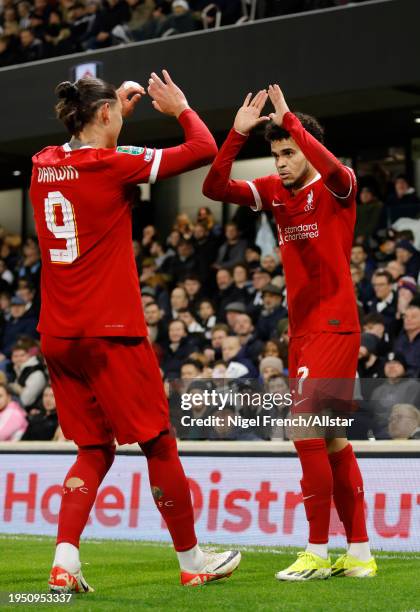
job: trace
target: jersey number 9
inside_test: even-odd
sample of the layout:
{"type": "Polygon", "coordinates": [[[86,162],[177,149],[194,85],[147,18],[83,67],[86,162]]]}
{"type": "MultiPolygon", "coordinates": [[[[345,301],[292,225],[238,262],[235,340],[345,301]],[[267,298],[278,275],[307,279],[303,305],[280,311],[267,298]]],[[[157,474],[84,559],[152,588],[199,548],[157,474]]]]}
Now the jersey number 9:
{"type": "Polygon", "coordinates": [[[52,263],[67,264],[71,264],[80,256],[77,232],[77,225],[72,204],[65,198],[60,191],[48,192],[48,197],[44,199],[45,205],[45,215],[47,227],[53,234],[55,238],[66,241],[66,249],[49,249],[52,263]],[[58,225],[56,216],[57,208],[61,210],[63,220],[62,224],[58,225]]]}

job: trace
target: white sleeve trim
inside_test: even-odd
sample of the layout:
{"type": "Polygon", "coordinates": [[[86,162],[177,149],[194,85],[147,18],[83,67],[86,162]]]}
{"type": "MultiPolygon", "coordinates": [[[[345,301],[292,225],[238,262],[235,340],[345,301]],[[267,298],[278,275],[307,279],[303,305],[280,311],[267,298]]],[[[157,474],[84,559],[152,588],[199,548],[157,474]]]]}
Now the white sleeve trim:
{"type": "Polygon", "coordinates": [[[350,187],[348,192],[345,196],[341,196],[335,193],[324,183],[327,189],[335,198],[343,200],[348,199],[352,192],[353,188],[353,178],[351,169],[346,166],[344,166],[350,178],[350,187]]]}
{"type": "Polygon", "coordinates": [[[156,182],[159,170],[163,152],[162,149],[156,149],[149,178],[149,183],[153,184],[156,182]]]}
{"type": "Polygon", "coordinates": [[[250,181],[246,181],[250,188],[253,194],[256,206],[255,207],[251,207],[251,210],[258,212],[262,210],[262,201],[259,193],[254,183],[250,181]]]}

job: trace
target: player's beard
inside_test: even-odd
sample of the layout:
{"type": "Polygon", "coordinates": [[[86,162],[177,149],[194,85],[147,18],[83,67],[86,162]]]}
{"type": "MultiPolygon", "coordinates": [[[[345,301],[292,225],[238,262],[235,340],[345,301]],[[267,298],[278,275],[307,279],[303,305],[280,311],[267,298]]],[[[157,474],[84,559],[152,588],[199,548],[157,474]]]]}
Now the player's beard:
{"type": "Polygon", "coordinates": [[[299,176],[295,179],[291,181],[283,181],[283,185],[286,189],[291,190],[297,190],[301,188],[305,185],[310,170],[308,161],[306,161],[304,168],[299,176]]]}

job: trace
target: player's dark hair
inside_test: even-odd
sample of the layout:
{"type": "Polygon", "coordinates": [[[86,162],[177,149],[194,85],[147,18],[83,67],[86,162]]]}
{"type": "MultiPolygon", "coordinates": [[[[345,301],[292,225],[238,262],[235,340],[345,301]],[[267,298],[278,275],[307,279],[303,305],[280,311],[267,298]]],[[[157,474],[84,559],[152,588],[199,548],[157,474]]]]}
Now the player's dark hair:
{"type": "MultiPolygon", "coordinates": [[[[322,143],[324,142],[324,130],[315,117],[304,113],[296,112],[295,115],[300,121],[306,131],[310,133],[315,139],[322,143]]],[[[282,127],[280,127],[272,121],[271,121],[266,124],[265,133],[265,139],[269,142],[291,138],[289,132],[282,127]]]]}
{"type": "Polygon", "coordinates": [[[91,121],[99,107],[106,102],[114,104],[117,100],[117,94],[114,86],[96,78],[83,78],[73,83],[66,81],[61,83],[56,87],[55,92],[59,100],[55,107],[56,115],[64,124],[71,135],[77,136],[82,131],[83,127],[91,121]]]}

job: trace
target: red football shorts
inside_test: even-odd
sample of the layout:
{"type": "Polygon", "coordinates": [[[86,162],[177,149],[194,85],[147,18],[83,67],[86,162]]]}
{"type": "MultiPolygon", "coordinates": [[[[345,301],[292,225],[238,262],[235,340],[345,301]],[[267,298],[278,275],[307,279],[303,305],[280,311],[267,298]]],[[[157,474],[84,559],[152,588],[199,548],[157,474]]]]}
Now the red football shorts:
{"type": "Polygon", "coordinates": [[[79,446],[104,444],[112,441],[116,438],[119,444],[144,442],[158,436],[160,432],[169,429],[169,416],[168,405],[156,357],[147,338],[59,338],[42,335],[41,348],[47,364],[56,401],[59,422],[65,437],[72,440],[79,446]]]}
{"type": "Polygon", "coordinates": [[[292,412],[297,413],[318,413],[329,408],[334,411],[350,412],[354,410],[353,396],[360,344],[360,333],[336,333],[320,332],[290,339],[289,347],[289,375],[293,397],[293,405],[292,412]]]}

